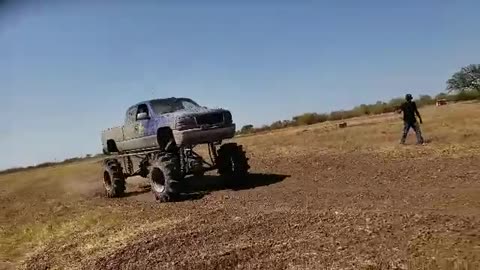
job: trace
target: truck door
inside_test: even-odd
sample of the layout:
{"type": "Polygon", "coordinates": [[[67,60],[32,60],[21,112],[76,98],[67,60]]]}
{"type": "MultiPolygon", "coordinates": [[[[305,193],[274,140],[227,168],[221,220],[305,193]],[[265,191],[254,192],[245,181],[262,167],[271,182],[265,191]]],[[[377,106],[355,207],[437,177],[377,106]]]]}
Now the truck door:
{"type": "Polygon", "coordinates": [[[148,126],[150,119],[150,113],[147,104],[139,104],[138,106],[134,106],[127,110],[127,114],[126,119],[123,130],[125,139],[123,143],[124,149],[128,151],[136,151],[147,148],[151,148],[156,146],[156,136],[147,136],[148,126]]]}
{"type": "Polygon", "coordinates": [[[124,136],[124,140],[127,141],[132,139],[135,138],[136,133],[135,133],[136,115],[137,110],[137,106],[133,106],[135,107],[132,107],[127,110],[125,122],[123,128],[124,136]]]}
{"type": "Polygon", "coordinates": [[[150,115],[147,104],[141,104],[137,106],[137,111],[135,117],[135,122],[133,126],[133,129],[134,133],[133,138],[142,138],[146,136],[147,126],[148,128],[148,123],[150,119],[150,115]]]}

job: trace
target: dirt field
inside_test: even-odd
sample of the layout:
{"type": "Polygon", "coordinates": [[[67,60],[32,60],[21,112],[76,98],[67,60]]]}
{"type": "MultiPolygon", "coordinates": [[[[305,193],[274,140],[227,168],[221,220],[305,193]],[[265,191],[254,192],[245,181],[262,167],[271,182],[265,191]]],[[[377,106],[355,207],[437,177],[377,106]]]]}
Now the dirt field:
{"type": "Polygon", "coordinates": [[[471,103],[421,109],[425,123],[422,127],[425,136],[430,142],[425,146],[414,146],[414,134],[409,135],[408,146],[398,145],[402,122],[395,116],[348,120],[349,128],[338,129],[331,123],[289,129],[236,139],[246,147],[251,160],[252,174],[238,190],[226,189],[221,180],[213,175],[189,180],[189,192],[180,203],[156,204],[143,179],[134,179],[128,183],[128,194],[125,198],[109,199],[103,197],[100,162],[92,161],[14,173],[0,176],[0,269],[316,269],[480,269],[480,117],[480,103],[471,103]]]}

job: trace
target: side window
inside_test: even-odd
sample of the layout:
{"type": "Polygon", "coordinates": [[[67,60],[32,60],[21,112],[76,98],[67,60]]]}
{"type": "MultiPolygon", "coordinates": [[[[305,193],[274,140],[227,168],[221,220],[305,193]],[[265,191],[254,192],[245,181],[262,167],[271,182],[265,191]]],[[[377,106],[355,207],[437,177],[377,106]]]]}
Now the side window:
{"type": "Polygon", "coordinates": [[[134,122],[136,117],[136,114],[135,113],[137,108],[136,107],[132,107],[127,110],[126,119],[126,124],[130,124],[134,122]]]}
{"type": "Polygon", "coordinates": [[[149,116],[148,107],[146,104],[139,104],[137,108],[137,112],[135,116],[135,120],[140,120],[137,117],[139,113],[146,113],[148,117],[149,116]]]}

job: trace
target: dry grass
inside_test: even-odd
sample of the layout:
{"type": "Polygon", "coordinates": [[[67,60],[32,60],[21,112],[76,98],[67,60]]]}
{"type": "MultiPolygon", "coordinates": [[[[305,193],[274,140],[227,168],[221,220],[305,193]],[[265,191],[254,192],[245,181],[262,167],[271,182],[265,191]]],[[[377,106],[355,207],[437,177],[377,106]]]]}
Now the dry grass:
{"type": "MultiPolygon", "coordinates": [[[[101,186],[100,178],[102,169],[97,160],[89,161],[0,175],[0,269],[18,266],[21,261],[52,245],[63,247],[64,255],[57,257],[59,265],[79,266],[85,258],[94,257],[116,248],[144,232],[175,224],[178,220],[171,218],[159,218],[158,213],[164,206],[147,207],[143,204],[137,205],[120,200],[106,200],[99,193],[101,186]]],[[[398,146],[402,125],[398,115],[389,115],[351,119],[345,129],[336,129],[336,123],[325,123],[304,127],[290,128],[269,133],[237,138],[238,143],[244,144],[253,159],[260,154],[288,159],[292,155],[306,154],[312,151],[321,152],[371,152],[391,158],[398,158],[422,156],[463,156],[478,153],[480,149],[480,106],[476,103],[464,103],[441,107],[428,107],[421,110],[425,123],[422,127],[425,137],[431,141],[426,147],[398,146]]],[[[407,142],[414,143],[413,133],[407,142]]]]}
{"type": "MultiPolygon", "coordinates": [[[[480,103],[460,103],[453,105],[438,107],[430,106],[422,109],[424,123],[421,127],[425,138],[429,143],[426,147],[418,148],[405,147],[398,145],[402,131],[402,122],[398,114],[388,114],[380,116],[355,118],[347,121],[349,127],[344,129],[337,128],[338,122],[329,122],[303,127],[296,127],[253,136],[242,137],[237,140],[246,145],[252,150],[267,151],[280,155],[287,155],[292,152],[309,151],[313,147],[319,151],[347,152],[356,151],[363,151],[374,152],[394,157],[401,157],[410,155],[412,151],[417,154],[428,155],[467,155],[475,153],[480,149],[480,118],[475,117],[480,111],[480,103]]],[[[412,130],[406,143],[414,144],[416,140],[412,130]]]]}
{"type": "MultiPolygon", "coordinates": [[[[6,265],[15,264],[54,243],[58,245],[72,246],[76,247],[66,254],[80,258],[97,255],[120,246],[129,239],[146,230],[155,229],[172,223],[176,220],[160,219],[150,220],[150,216],[140,216],[141,208],[134,211],[127,211],[119,205],[106,203],[100,195],[101,186],[99,176],[101,172],[101,165],[94,161],[76,163],[45,168],[29,170],[0,176],[0,200],[2,211],[0,219],[0,261],[6,265]]],[[[75,266],[70,263],[64,265],[75,266]]]]}

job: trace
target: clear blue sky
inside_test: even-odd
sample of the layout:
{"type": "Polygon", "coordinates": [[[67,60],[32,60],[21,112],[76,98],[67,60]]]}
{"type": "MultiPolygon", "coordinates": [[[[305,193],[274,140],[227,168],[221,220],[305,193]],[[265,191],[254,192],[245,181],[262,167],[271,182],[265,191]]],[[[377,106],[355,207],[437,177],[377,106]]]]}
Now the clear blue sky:
{"type": "Polygon", "coordinates": [[[417,95],[421,93],[434,94],[443,90],[450,75],[464,65],[480,62],[478,23],[479,1],[284,1],[262,0],[258,1],[182,0],[176,1],[97,1],[45,1],[41,4],[34,1],[14,1],[0,5],[0,112],[3,117],[0,127],[0,168],[22,165],[100,152],[100,131],[105,128],[122,124],[125,109],[131,104],[141,100],[159,97],[182,96],[190,97],[207,106],[222,106],[231,109],[238,126],[249,123],[260,125],[309,111],[325,112],[404,95],[407,91],[417,95]]]}

